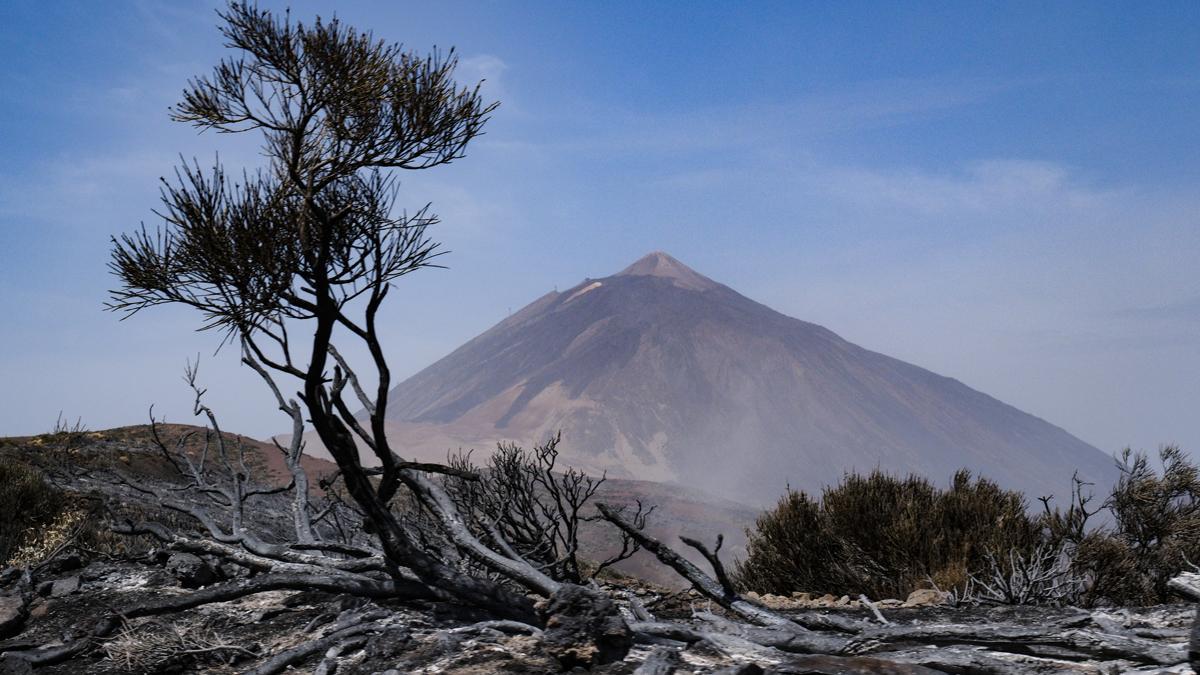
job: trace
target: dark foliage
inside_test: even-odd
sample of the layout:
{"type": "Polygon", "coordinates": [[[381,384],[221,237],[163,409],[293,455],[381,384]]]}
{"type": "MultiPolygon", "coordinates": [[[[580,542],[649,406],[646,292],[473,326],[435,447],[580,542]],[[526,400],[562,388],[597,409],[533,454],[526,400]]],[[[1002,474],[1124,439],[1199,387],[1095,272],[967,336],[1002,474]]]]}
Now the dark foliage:
{"type": "Polygon", "coordinates": [[[943,588],[964,585],[970,572],[986,564],[990,552],[1032,549],[1038,542],[1038,524],[1026,514],[1026,504],[1020,493],[1004,490],[984,478],[973,479],[966,470],[956,473],[948,489],[940,489],[921,477],[898,478],[878,472],[865,476],[850,473],[839,486],[826,489],[819,503],[802,492],[790,491],[773,510],[763,514],[749,534],[748,557],[736,566],[736,582],[746,589],[783,594],[801,590],[896,598],[932,581],[943,588]]]}
{"type": "Polygon", "coordinates": [[[1178,446],[1165,446],[1158,453],[1161,471],[1153,469],[1148,455],[1127,449],[1120,458],[1121,477],[1103,506],[1113,518],[1111,526],[1088,529],[1087,518],[1086,502],[1077,497],[1066,514],[1047,508],[1046,521],[1052,524],[1048,534],[1074,545],[1073,568],[1090,579],[1084,601],[1090,604],[1154,604],[1172,601],[1173,597],[1167,588],[1167,581],[1200,559],[1200,472],[1178,446]],[[1064,531],[1060,524],[1073,518],[1076,523],[1064,531]]]}
{"type": "Polygon", "coordinates": [[[1097,502],[1088,484],[1076,477],[1069,503],[1058,508],[1049,497],[1042,498],[1043,514],[1030,516],[1019,493],[1003,490],[986,479],[973,480],[966,471],[959,472],[945,491],[918,477],[896,478],[876,472],[867,476],[848,474],[841,485],[826,490],[820,502],[801,492],[789,491],[774,509],[763,514],[749,533],[748,558],[737,565],[736,580],[745,589],[782,594],[807,591],[895,597],[931,583],[964,601],[1009,604],[1150,605],[1174,601],[1166,582],[1200,560],[1200,471],[1177,446],[1165,446],[1158,454],[1160,469],[1156,470],[1147,454],[1125,450],[1119,461],[1121,477],[1105,501],[1097,502]],[[1098,526],[1096,515],[1106,511],[1110,522],[1098,526]]]}

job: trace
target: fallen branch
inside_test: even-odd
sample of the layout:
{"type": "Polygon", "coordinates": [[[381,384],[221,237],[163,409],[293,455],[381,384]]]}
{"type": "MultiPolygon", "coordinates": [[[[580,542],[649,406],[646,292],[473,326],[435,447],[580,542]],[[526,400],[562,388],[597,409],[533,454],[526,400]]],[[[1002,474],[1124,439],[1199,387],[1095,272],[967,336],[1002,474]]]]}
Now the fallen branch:
{"type": "Polygon", "coordinates": [[[869,599],[865,594],[861,594],[859,597],[860,604],[868,608],[873,614],[878,622],[884,625],[890,625],[890,623],[882,614],[876,604],[869,600],[869,599]]]}
{"type": "Polygon", "coordinates": [[[110,635],[126,621],[131,619],[173,613],[212,603],[228,601],[263,592],[278,590],[314,590],[382,599],[435,599],[435,594],[427,587],[418,583],[403,584],[392,581],[366,581],[307,574],[265,574],[248,579],[243,579],[211,586],[181,595],[150,600],[127,607],[121,612],[107,615],[100,620],[89,634],[58,646],[8,653],[35,666],[51,665],[70,659],[91,647],[95,640],[110,635]]]}
{"type": "Polygon", "coordinates": [[[336,622],[331,631],[323,637],[303,644],[275,655],[246,675],[276,675],[320,652],[333,652],[332,656],[327,655],[320,665],[328,671],[334,666],[326,665],[326,661],[333,661],[347,645],[347,639],[382,629],[381,620],[385,620],[388,614],[379,612],[368,612],[347,617],[336,622]]]}
{"type": "MultiPolygon", "coordinates": [[[[638,529],[617,511],[606,504],[598,503],[597,508],[605,519],[614,524],[644,548],[652,553],[664,564],[672,568],[691,583],[698,592],[755,623],[761,625],[792,626],[801,631],[807,630],[785,617],[746,600],[736,593],[731,586],[723,585],[704,573],[697,567],[661,542],[638,529]]],[[[700,547],[702,554],[707,553],[707,549],[693,540],[700,547]]]]}

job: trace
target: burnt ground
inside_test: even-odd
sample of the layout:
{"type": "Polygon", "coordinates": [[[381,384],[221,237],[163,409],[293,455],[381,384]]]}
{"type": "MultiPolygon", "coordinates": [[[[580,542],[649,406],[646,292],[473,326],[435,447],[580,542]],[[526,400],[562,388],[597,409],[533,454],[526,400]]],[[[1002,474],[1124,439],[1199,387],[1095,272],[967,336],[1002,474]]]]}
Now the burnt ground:
{"type": "MultiPolygon", "coordinates": [[[[544,673],[560,671],[556,660],[544,653],[537,637],[475,628],[478,617],[465,616],[461,608],[429,602],[379,603],[321,592],[272,591],[229,602],[209,604],[167,616],[133,620],[78,658],[36,670],[48,674],[209,673],[246,673],[263,664],[269,656],[318,638],[343,613],[378,609],[390,615],[382,627],[336,660],[336,673],[544,673]]],[[[86,632],[107,613],[148,598],[188,592],[154,556],[134,561],[94,561],[78,569],[62,569],[43,578],[23,632],[0,643],[0,651],[57,644],[86,632]]],[[[896,625],[988,626],[1000,622],[1037,626],[1055,624],[1080,626],[1099,621],[1113,631],[1119,630],[1176,646],[1183,661],[1183,645],[1195,610],[1188,604],[1143,608],[1118,608],[1088,612],[1073,608],[964,608],[934,607],[885,609],[882,614],[896,625]]],[[[640,672],[706,673],[755,664],[771,672],[873,672],[869,663],[867,670],[824,669],[812,663],[797,671],[789,666],[797,656],[736,642],[687,645],[662,641],[666,645],[638,644],[624,660],[590,671],[607,675],[635,673],[659,649],[677,654],[676,670],[640,672]]],[[[1183,673],[1192,671],[1185,663],[1163,667],[1119,659],[1059,660],[1054,647],[1031,646],[1024,655],[976,647],[979,654],[999,655],[1013,670],[959,669],[902,672],[1183,673]]],[[[605,585],[614,598],[637,597],[661,619],[701,626],[705,612],[724,613],[693,596],[628,581],[605,585]]],[[[898,644],[896,654],[926,653],[925,661],[934,660],[939,648],[898,644]]],[[[866,609],[828,609],[817,614],[858,619],[868,618],[866,609]]],[[[325,656],[321,652],[295,664],[290,672],[313,672],[325,656]]],[[[889,651],[871,656],[887,659],[889,651]]]]}
{"type": "MultiPolygon", "coordinates": [[[[739,635],[723,609],[695,594],[616,577],[601,584],[633,622],[633,598],[660,622],[670,621],[706,636],[702,640],[642,639],[623,660],[592,669],[600,675],[690,673],[1070,673],[1188,673],[1186,644],[1194,612],[1191,604],[1089,610],[1035,607],[886,607],[881,610],[891,629],[913,630],[916,637],[881,645],[865,640],[845,657],[804,656],[757,644],[739,635]],[[1054,641],[1021,639],[1022,629],[1074,636],[1071,648],[1054,641]],[[921,636],[949,629],[965,636],[950,643],[921,636]],[[1084,643],[1097,633],[1117,647],[1107,651],[1084,643]],[[1141,645],[1140,657],[1121,645],[1136,641],[1141,645]],[[1000,624],[1007,627],[1005,635],[985,637],[1000,624]]],[[[251,673],[290,648],[317,641],[348,617],[370,614],[380,618],[336,655],[320,650],[293,663],[286,672],[361,673],[545,673],[562,671],[534,631],[484,624],[488,618],[457,606],[429,601],[381,602],[322,592],[270,591],[228,602],[208,604],[163,616],[130,620],[74,658],[36,669],[42,673],[251,673]]],[[[247,571],[209,563],[208,578],[181,567],[150,542],[98,536],[83,538],[34,571],[27,618],[10,622],[22,589],[16,574],[0,572],[0,654],[62,644],[89,633],[104,617],[146,600],[194,592],[182,585],[210,584],[247,575],[247,571]]],[[[122,437],[101,434],[64,448],[24,439],[0,439],[0,461],[27,461],[58,477],[56,488],[72,499],[86,497],[87,504],[107,503],[106,518],[129,512],[141,517],[161,516],[131,493],[86,474],[63,480],[55,465],[98,469],[114,466],[136,472],[144,481],[165,480],[166,472],[133,431],[122,437]]],[[[776,608],[805,625],[851,621],[860,627],[878,625],[866,607],[776,608]]],[[[286,505],[266,500],[255,514],[264,533],[286,520],[286,505]]],[[[29,672],[22,663],[0,657],[0,675],[29,672]]]]}

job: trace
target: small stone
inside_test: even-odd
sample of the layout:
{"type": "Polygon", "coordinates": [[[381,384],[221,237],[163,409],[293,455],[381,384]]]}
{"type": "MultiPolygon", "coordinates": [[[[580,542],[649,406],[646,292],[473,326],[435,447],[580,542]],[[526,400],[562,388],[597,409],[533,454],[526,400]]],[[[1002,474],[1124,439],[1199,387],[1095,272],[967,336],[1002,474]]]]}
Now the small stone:
{"type": "Polygon", "coordinates": [[[714,675],[763,675],[764,671],[761,667],[753,663],[746,663],[723,668],[714,672],[714,675]]]}
{"type": "Polygon", "coordinates": [[[50,593],[50,597],[63,597],[77,592],[80,588],[81,584],[80,576],[76,575],[54,581],[50,593]]]}
{"type": "Polygon", "coordinates": [[[185,588],[197,588],[205,586],[217,581],[218,577],[216,573],[204,560],[197,556],[189,553],[176,552],[170,555],[166,563],[165,567],[179,582],[185,588]]]}
{"type": "Polygon", "coordinates": [[[55,575],[79,569],[83,566],[83,558],[77,553],[67,553],[54,558],[43,564],[43,572],[55,575]]]}
{"type": "Polygon", "coordinates": [[[21,597],[17,595],[5,595],[0,597],[0,636],[4,636],[4,633],[12,631],[21,625],[27,615],[26,605],[21,597]]]}
{"type": "Polygon", "coordinates": [[[919,589],[911,592],[902,606],[910,608],[913,607],[923,607],[940,605],[945,603],[947,599],[947,594],[933,589],[919,589]]]}
{"type": "Polygon", "coordinates": [[[364,650],[367,657],[376,661],[393,662],[399,659],[402,654],[411,647],[412,639],[410,631],[402,627],[388,630],[369,640],[364,650]]]}
{"type": "Polygon", "coordinates": [[[761,597],[757,592],[753,591],[749,591],[744,594],[745,598],[752,601],[759,601],[761,597]]]}
{"type": "Polygon", "coordinates": [[[850,603],[850,599],[848,595],[844,595],[838,598],[834,604],[839,607],[847,607],[850,603]]]}
{"type": "Polygon", "coordinates": [[[800,602],[807,603],[812,601],[812,597],[811,593],[805,592],[793,592],[791,595],[792,599],[800,602]]]}

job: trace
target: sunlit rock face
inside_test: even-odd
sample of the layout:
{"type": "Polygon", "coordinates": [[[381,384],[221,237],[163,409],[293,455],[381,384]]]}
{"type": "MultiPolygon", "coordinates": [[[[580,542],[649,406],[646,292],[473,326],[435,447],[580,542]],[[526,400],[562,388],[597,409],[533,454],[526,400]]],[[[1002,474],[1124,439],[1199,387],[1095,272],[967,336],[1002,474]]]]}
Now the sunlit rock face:
{"type": "Polygon", "coordinates": [[[1035,496],[1066,494],[1073,471],[1101,487],[1115,478],[1110,457],[1055,426],[951,379],[850,343],[821,326],[787,317],[698,273],[663,252],[649,254],[614,276],[585,280],[572,289],[547,294],[393,389],[387,409],[394,445],[408,456],[441,461],[449,449],[475,448],[479,460],[501,439],[528,445],[563,430],[564,462],[609,476],[683,482],[734,499],[759,504],[774,501],[787,485],[812,491],[838,480],[846,470],[916,472],[941,482],[962,466],[1035,496]]]}

